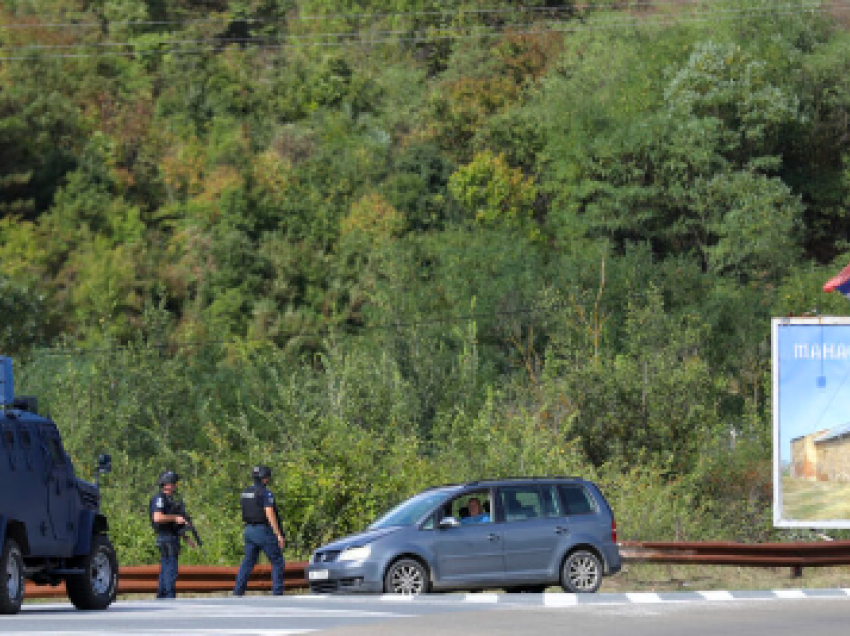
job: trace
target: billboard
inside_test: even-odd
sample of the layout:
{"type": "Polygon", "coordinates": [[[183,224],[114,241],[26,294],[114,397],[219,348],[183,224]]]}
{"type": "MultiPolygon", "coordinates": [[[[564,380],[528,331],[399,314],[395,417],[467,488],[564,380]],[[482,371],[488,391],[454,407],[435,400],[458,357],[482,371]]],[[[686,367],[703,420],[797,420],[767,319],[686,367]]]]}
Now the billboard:
{"type": "Polygon", "coordinates": [[[774,524],[778,527],[824,528],[850,528],[850,317],[815,317],[811,318],[776,318],[772,320],[773,450],[774,524]]]}

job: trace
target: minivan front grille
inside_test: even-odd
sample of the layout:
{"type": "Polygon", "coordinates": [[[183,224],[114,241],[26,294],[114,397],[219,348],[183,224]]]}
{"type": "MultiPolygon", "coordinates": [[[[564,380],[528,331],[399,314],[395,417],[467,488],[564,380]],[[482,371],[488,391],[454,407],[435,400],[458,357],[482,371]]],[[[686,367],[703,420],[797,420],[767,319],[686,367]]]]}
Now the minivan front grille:
{"type": "Polygon", "coordinates": [[[311,592],[317,594],[328,594],[337,592],[339,588],[337,581],[323,581],[321,582],[310,582],[310,588],[311,592]]]}

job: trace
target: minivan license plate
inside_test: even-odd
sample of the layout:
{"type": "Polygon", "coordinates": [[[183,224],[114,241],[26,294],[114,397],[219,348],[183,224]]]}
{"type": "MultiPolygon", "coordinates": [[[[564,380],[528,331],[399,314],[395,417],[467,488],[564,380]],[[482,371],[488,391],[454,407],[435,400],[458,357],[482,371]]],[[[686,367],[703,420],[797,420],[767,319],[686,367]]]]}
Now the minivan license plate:
{"type": "Polygon", "coordinates": [[[314,570],[309,572],[308,575],[309,580],[324,580],[329,578],[329,571],[325,569],[326,570],[314,570]]]}

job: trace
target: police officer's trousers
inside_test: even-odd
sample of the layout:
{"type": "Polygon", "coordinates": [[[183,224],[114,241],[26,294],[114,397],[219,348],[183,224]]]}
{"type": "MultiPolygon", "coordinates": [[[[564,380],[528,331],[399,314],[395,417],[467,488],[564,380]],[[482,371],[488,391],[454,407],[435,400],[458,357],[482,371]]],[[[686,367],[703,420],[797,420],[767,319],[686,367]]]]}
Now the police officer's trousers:
{"type": "Polygon", "coordinates": [[[180,541],[179,536],[172,534],[157,534],[157,546],[160,552],[160,570],[158,582],[157,598],[176,598],[176,583],[178,576],[178,563],[180,548],[180,541]]]}
{"type": "Polygon", "coordinates": [[[284,559],[276,537],[270,526],[249,524],[244,529],[245,552],[243,560],[238,572],[233,592],[236,595],[242,595],[246,590],[249,578],[258,559],[260,551],[264,552],[268,558],[272,569],[272,594],[277,595],[283,594],[284,588],[284,559]]]}

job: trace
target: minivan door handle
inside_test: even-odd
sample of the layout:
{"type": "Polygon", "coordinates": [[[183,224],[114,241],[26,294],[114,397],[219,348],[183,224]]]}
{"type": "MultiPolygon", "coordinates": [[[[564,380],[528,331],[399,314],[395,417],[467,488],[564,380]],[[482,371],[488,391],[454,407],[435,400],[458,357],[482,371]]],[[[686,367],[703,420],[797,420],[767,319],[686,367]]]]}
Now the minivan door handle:
{"type": "Polygon", "coordinates": [[[555,529],[555,533],[560,535],[563,534],[567,534],[569,533],[569,529],[565,527],[561,526],[556,526],[555,529]]]}
{"type": "Polygon", "coordinates": [[[488,536],[489,541],[494,542],[492,541],[497,541],[501,538],[498,534],[494,533],[490,533],[488,536]]]}

